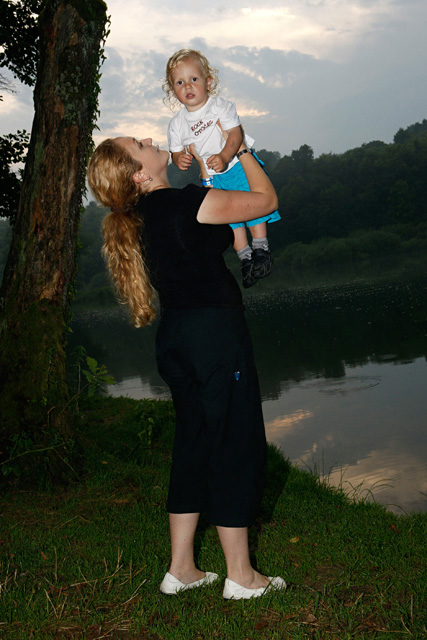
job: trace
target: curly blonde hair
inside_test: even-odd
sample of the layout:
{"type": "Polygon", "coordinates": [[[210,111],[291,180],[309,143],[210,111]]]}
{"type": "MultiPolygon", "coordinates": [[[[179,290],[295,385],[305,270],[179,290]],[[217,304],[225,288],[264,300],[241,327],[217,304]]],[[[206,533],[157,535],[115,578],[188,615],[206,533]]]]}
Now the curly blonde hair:
{"type": "Polygon", "coordinates": [[[207,92],[211,95],[215,95],[219,81],[218,74],[218,70],[210,66],[209,62],[205,56],[199,51],[191,49],[181,49],[172,55],[169,59],[166,68],[166,77],[162,88],[166,95],[164,99],[165,104],[173,110],[179,103],[176,97],[173,88],[173,80],[172,75],[178,64],[189,58],[194,58],[199,62],[203,77],[206,79],[211,78],[212,82],[207,92]]]}
{"type": "Polygon", "coordinates": [[[102,229],[104,244],[102,250],[112,280],[120,301],[128,306],[134,326],[142,327],[151,323],[155,317],[154,301],[155,294],[144,259],[141,241],[143,224],[135,212],[136,204],[141,194],[133,179],[133,174],[141,169],[141,164],[113,139],[105,139],[95,150],[90,160],[88,170],[88,179],[89,185],[96,199],[112,211],[104,218],[102,229]]]}

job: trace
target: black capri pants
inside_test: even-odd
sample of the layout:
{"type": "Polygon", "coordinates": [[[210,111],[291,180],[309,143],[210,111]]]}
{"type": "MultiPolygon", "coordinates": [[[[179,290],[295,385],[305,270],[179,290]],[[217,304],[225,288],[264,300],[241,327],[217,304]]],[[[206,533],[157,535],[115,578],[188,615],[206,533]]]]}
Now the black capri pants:
{"type": "Polygon", "coordinates": [[[261,502],[265,481],[267,448],[258,379],[248,327],[241,308],[206,307],[198,309],[168,310],[162,316],[156,338],[156,354],[159,373],[170,388],[176,413],[176,427],[167,508],[170,513],[192,513],[205,512],[210,524],[228,527],[246,527],[253,523],[261,502]]]}

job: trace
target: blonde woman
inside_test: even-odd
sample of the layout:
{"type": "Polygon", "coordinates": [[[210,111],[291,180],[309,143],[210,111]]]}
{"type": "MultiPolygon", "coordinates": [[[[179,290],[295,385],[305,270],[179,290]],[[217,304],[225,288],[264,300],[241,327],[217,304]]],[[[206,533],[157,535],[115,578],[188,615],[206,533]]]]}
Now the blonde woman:
{"type": "Polygon", "coordinates": [[[233,241],[233,232],[227,224],[251,219],[276,210],[277,198],[269,179],[243,145],[237,154],[249,182],[251,192],[220,191],[193,185],[180,189],[171,189],[167,176],[169,153],[153,145],[151,139],[120,138],[106,140],[97,147],[91,159],[88,172],[89,184],[97,200],[112,210],[103,223],[104,252],[111,275],[120,297],[128,306],[135,326],[144,326],[154,319],[154,296],[159,296],[160,320],[156,338],[156,355],[159,372],[170,387],[176,413],[176,429],[167,506],[169,514],[171,542],[171,564],[160,586],[161,591],[171,595],[212,582],[218,578],[216,573],[200,571],[195,565],[193,543],[200,512],[204,512],[211,524],[216,525],[227,565],[227,577],[223,591],[224,598],[244,599],[261,596],[269,589],[285,589],[284,579],[266,577],[253,568],[249,559],[248,528],[254,521],[262,498],[266,464],[266,444],[258,382],[250,338],[245,320],[240,289],[224,262],[222,254],[233,241]]]}

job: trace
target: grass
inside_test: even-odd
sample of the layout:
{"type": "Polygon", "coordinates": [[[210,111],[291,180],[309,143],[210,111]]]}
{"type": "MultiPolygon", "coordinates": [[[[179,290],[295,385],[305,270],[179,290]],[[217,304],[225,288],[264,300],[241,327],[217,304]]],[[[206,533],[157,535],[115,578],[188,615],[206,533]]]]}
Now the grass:
{"type": "MultiPolygon", "coordinates": [[[[269,447],[269,467],[267,487],[260,518],[251,532],[251,548],[259,569],[269,575],[281,574],[289,582],[286,593],[272,593],[254,601],[223,601],[221,583],[173,597],[162,596],[158,588],[169,562],[168,524],[165,509],[174,415],[170,402],[96,398],[81,404],[80,427],[84,469],[79,485],[48,492],[13,488],[0,497],[0,638],[5,640],[26,639],[61,640],[102,638],[136,640],[211,640],[304,639],[427,638],[427,513],[396,517],[374,502],[353,501],[341,491],[329,487],[312,473],[293,468],[274,447],[269,447]]],[[[196,540],[197,562],[201,568],[216,571],[225,578],[225,565],[214,528],[202,520],[196,540]]]]}

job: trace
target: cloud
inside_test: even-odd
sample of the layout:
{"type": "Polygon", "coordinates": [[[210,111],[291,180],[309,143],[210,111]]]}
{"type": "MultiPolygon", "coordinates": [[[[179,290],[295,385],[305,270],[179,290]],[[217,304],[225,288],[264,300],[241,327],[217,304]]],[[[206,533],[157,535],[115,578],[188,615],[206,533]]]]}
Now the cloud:
{"type": "Polygon", "coordinates": [[[167,42],[178,44],[178,48],[186,45],[197,33],[199,37],[224,48],[247,44],[249,39],[254,46],[261,47],[267,44],[273,48],[288,50],[294,49],[319,57],[338,55],[342,48],[355,41],[361,33],[381,22],[384,14],[390,13],[391,0],[375,0],[371,2],[360,0],[328,0],[324,2],[289,0],[284,8],[282,1],[272,1],[252,6],[246,1],[238,0],[232,3],[210,3],[204,6],[194,1],[182,2],[178,8],[175,1],[162,3],[162,12],[147,2],[128,0],[125,12],[121,0],[110,0],[109,5],[115,26],[111,36],[111,46],[124,46],[120,34],[126,33],[125,49],[129,51],[134,47],[161,50],[167,42]],[[174,18],[170,23],[164,18],[171,14],[174,18]]]}
{"type": "MultiPolygon", "coordinates": [[[[109,135],[130,134],[143,137],[150,135],[163,146],[166,142],[166,130],[171,113],[164,104],[161,86],[167,59],[176,49],[186,46],[202,49],[213,65],[219,69],[222,95],[235,101],[248,132],[256,139],[256,147],[288,153],[304,144],[312,145],[315,155],[331,152],[339,153],[375,139],[391,142],[396,131],[426,117],[427,92],[426,51],[424,27],[427,16],[425,0],[290,0],[285,4],[276,0],[254,4],[241,0],[231,3],[213,1],[205,5],[189,0],[178,3],[167,0],[159,7],[144,0],[109,0],[108,6],[112,21],[107,47],[107,59],[102,70],[100,103],[101,113],[96,140],[109,135]]],[[[19,95],[0,104],[3,132],[31,126],[32,111],[31,94],[25,86],[19,95]]]]}
{"type": "MultiPolygon", "coordinates": [[[[277,141],[277,126],[281,131],[295,129],[293,122],[301,108],[300,102],[308,78],[312,76],[313,82],[324,73],[323,69],[334,65],[297,52],[285,52],[265,47],[261,49],[254,47],[238,46],[227,49],[209,46],[203,39],[192,39],[188,44],[192,48],[201,49],[219,70],[221,95],[235,101],[247,131],[257,139],[257,148],[274,148],[277,141]],[[265,129],[271,136],[265,135],[265,129]]],[[[103,136],[128,134],[145,136],[149,133],[158,143],[165,144],[167,125],[172,113],[163,103],[162,80],[168,56],[155,51],[150,51],[128,57],[121,56],[115,49],[107,48],[107,59],[102,76],[101,113],[100,126],[103,136]]],[[[294,137],[291,144],[299,146],[300,140],[294,137]]]]}
{"type": "Polygon", "coordinates": [[[170,116],[162,101],[162,92],[161,87],[164,70],[164,56],[154,51],[142,52],[125,58],[115,49],[107,46],[106,51],[107,60],[104,64],[101,82],[100,108],[101,114],[99,125],[101,132],[97,134],[97,138],[103,138],[110,135],[125,135],[131,134],[137,137],[147,137],[149,133],[155,138],[165,140],[164,136],[170,116]]]}
{"type": "MultiPolygon", "coordinates": [[[[291,0],[284,8],[282,2],[270,2],[255,6],[239,1],[229,5],[214,2],[204,8],[192,1],[184,2],[178,10],[175,3],[166,2],[164,14],[174,13],[173,30],[153,8],[145,7],[143,33],[136,18],[142,3],[129,2],[129,10],[116,25],[115,39],[121,30],[126,34],[127,47],[119,46],[125,61],[135,61],[134,46],[144,51],[140,58],[140,67],[145,66],[145,78],[136,75],[132,64],[126,68],[133,81],[133,96],[144,96],[144,112],[137,108],[138,125],[145,133],[149,127],[158,142],[164,144],[169,113],[162,105],[161,80],[168,55],[185,45],[201,49],[219,70],[222,95],[235,101],[248,132],[256,138],[256,146],[287,153],[305,143],[313,147],[316,155],[330,151],[341,152],[374,139],[390,142],[397,130],[425,117],[426,81],[422,54],[414,55],[425,42],[419,26],[426,9],[418,0],[411,1],[413,12],[401,0],[337,0],[309,1],[291,0]]],[[[121,125],[132,123],[132,109],[121,125]]],[[[109,3],[114,18],[116,0],[109,3]]]]}

